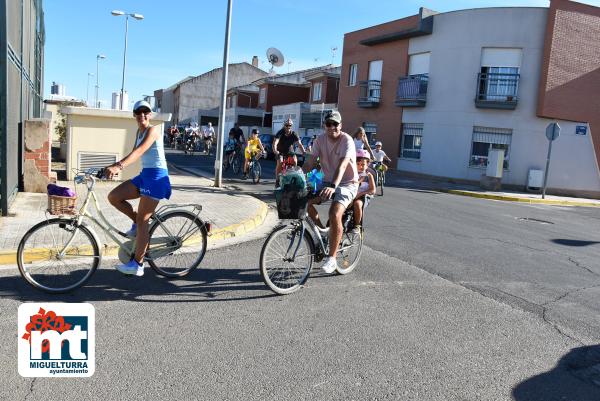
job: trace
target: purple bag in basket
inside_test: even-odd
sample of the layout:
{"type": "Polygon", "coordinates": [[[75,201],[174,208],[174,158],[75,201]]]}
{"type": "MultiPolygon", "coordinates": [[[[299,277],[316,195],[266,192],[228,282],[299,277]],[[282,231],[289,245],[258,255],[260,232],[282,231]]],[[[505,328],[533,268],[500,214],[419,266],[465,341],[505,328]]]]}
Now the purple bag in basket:
{"type": "Polygon", "coordinates": [[[53,184],[48,184],[47,187],[47,191],[48,195],[51,195],[65,197],[76,197],[76,195],[74,191],[69,188],[65,187],[63,187],[53,184]]]}

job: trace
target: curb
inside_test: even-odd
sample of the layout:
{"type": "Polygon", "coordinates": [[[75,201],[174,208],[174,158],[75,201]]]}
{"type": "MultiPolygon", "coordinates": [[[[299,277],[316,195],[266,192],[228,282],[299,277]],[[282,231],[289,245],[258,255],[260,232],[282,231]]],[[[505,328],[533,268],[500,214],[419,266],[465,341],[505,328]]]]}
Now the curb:
{"type": "MultiPolygon", "coordinates": [[[[244,235],[252,231],[262,225],[268,213],[268,204],[257,199],[260,204],[257,213],[253,216],[242,221],[213,231],[208,235],[208,245],[213,245],[220,240],[244,235]]],[[[17,263],[17,250],[5,250],[0,252],[0,265],[13,265],[17,263]]],[[[115,256],[118,254],[119,246],[112,244],[107,245],[99,244],[103,248],[102,256],[115,256]]],[[[35,249],[28,252],[35,253],[35,249]]]]}
{"type": "Polygon", "coordinates": [[[438,191],[451,194],[478,198],[505,201],[533,204],[541,204],[554,205],[567,206],[590,207],[594,208],[596,207],[600,207],[600,203],[594,203],[582,202],[563,200],[541,199],[524,198],[516,196],[496,195],[462,190],[442,189],[438,189],[438,191]]]}

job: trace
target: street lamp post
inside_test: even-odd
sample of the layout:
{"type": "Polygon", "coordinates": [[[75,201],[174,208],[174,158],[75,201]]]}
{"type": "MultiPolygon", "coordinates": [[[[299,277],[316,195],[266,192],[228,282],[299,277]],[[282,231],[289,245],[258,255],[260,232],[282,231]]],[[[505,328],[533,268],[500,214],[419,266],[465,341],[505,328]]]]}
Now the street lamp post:
{"type": "Polygon", "coordinates": [[[141,20],[144,19],[143,15],[136,13],[127,13],[123,11],[118,10],[114,10],[110,13],[114,16],[121,16],[125,15],[125,36],[124,51],[123,62],[122,81],[122,85],[120,95],[120,110],[123,110],[124,84],[125,78],[127,48],[128,23],[128,20],[130,16],[137,20],[141,20]]]}
{"type": "Polygon", "coordinates": [[[106,56],[99,54],[97,56],[97,68],[96,77],[95,96],[95,106],[96,108],[100,108],[98,100],[99,84],[99,61],[100,59],[104,59],[107,57],[106,56]]]}
{"type": "Polygon", "coordinates": [[[217,153],[214,168],[215,166],[215,176],[214,187],[221,187],[222,177],[222,165],[225,122],[227,85],[228,71],[229,41],[231,26],[232,0],[228,0],[228,4],[226,21],[225,40],[224,47],[223,68],[221,94],[219,116],[219,121],[217,143],[217,153]]]}
{"type": "Polygon", "coordinates": [[[90,77],[95,75],[93,73],[89,73],[88,71],[87,76],[86,94],[86,106],[89,107],[89,89],[90,77]]]}

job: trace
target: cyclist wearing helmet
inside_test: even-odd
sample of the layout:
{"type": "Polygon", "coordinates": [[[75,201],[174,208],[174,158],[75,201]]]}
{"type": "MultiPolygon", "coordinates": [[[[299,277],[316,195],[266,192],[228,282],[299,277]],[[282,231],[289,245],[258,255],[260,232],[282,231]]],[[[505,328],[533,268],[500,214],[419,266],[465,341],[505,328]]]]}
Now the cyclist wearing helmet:
{"type": "Polygon", "coordinates": [[[277,187],[279,182],[279,174],[281,174],[283,157],[292,157],[294,166],[297,166],[297,159],[294,150],[294,145],[298,146],[304,155],[306,153],[305,149],[300,140],[299,136],[292,130],[293,122],[289,117],[285,122],[282,129],[279,130],[275,136],[273,147],[277,162],[275,174],[276,174],[276,182],[275,186],[277,187]]]}
{"type": "Polygon", "coordinates": [[[384,173],[389,168],[384,164],[384,160],[391,164],[391,160],[387,155],[382,149],[382,142],[378,141],[377,141],[375,145],[375,150],[372,151],[374,162],[376,162],[381,163],[382,167],[384,169],[384,173]]]}
{"type": "Polygon", "coordinates": [[[356,159],[359,182],[359,187],[353,206],[355,227],[353,229],[354,232],[360,232],[362,221],[363,205],[368,204],[369,195],[375,195],[375,180],[373,176],[368,170],[368,165],[370,161],[370,155],[365,149],[360,149],[356,151],[356,159]]]}
{"type": "Polygon", "coordinates": [[[248,168],[250,160],[253,154],[255,158],[260,158],[260,157],[264,151],[264,148],[259,137],[259,129],[252,129],[250,136],[247,142],[247,145],[245,149],[245,153],[244,172],[243,179],[248,179],[248,168]]]}

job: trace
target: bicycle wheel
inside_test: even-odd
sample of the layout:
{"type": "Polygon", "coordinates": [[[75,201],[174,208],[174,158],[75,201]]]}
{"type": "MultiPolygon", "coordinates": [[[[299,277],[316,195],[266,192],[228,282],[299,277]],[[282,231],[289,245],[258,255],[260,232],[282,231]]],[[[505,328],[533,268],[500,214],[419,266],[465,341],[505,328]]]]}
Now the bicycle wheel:
{"type": "Polygon", "coordinates": [[[363,240],[363,234],[362,229],[358,233],[351,231],[343,233],[341,242],[336,256],[337,262],[337,272],[343,275],[347,274],[354,270],[358,264],[362,252],[363,240]]]}
{"type": "Polygon", "coordinates": [[[261,168],[260,164],[256,159],[253,163],[252,170],[252,179],[254,184],[255,184],[259,183],[261,174],[261,168]]]}
{"type": "Polygon", "coordinates": [[[241,165],[240,159],[238,155],[236,154],[233,159],[232,165],[232,169],[234,174],[239,174],[241,165]]]}
{"type": "Polygon", "coordinates": [[[273,292],[283,295],[292,293],[299,289],[306,281],[312,266],[314,244],[306,231],[301,239],[301,227],[291,226],[280,226],[272,231],[262,247],[260,258],[260,270],[261,276],[264,282],[273,292]]]}
{"type": "Polygon", "coordinates": [[[185,276],[200,264],[205,254],[207,246],[207,231],[203,221],[194,214],[187,211],[178,210],[157,217],[149,230],[150,241],[146,257],[151,267],[158,273],[167,277],[178,277],[185,276]]]}
{"type": "Polygon", "coordinates": [[[92,232],[85,226],[76,226],[76,221],[72,219],[60,218],[55,218],[40,222],[34,226],[24,235],[19,244],[17,252],[17,264],[22,277],[31,285],[41,290],[51,293],[61,293],[73,290],[83,285],[91,276],[99,265],[101,258],[98,244],[92,232]]]}

